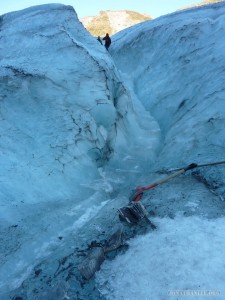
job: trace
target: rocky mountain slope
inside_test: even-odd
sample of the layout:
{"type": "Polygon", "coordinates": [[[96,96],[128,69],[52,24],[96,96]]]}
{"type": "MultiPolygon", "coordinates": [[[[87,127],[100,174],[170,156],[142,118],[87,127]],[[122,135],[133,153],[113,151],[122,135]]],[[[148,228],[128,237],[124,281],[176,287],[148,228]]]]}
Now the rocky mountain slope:
{"type": "Polygon", "coordinates": [[[200,6],[204,5],[211,4],[219,2],[223,2],[223,0],[205,0],[205,1],[198,3],[186,6],[178,10],[181,10],[194,7],[200,6]]]}
{"type": "Polygon", "coordinates": [[[105,11],[100,11],[99,15],[95,16],[91,16],[81,19],[81,21],[86,29],[93,35],[96,36],[103,36],[107,32],[111,35],[112,35],[126,28],[144,21],[153,19],[152,18],[152,17],[146,14],[141,14],[137,12],[125,10],[121,11],[114,11],[109,10],[105,11]]]}

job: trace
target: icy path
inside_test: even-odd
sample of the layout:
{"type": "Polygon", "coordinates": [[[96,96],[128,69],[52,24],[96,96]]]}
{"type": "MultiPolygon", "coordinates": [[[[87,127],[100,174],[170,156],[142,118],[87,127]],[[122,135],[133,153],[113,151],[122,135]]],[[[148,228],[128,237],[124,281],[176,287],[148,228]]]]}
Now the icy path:
{"type": "MultiPolygon", "coordinates": [[[[199,299],[205,299],[204,293],[212,293],[216,296],[225,296],[224,284],[225,278],[224,272],[223,253],[225,234],[225,225],[224,221],[225,211],[225,203],[214,192],[193,176],[187,174],[162,186],[149,191],[143,201],[151,216],[151,220],[158,226],[157,230],[129,241],[130,248],[126,253],[118,256],[112,261],[106,261],[97,275],[97,280],[101,293],[108,299],[128,299],[132,300],[137,299],[160,300],[169,299],[177,291],[185,292],[197,291],[199,299]]],[[[147,177],[142,177],[143,182],[147,177]]]]}
{"type": "MultiPolygon", "coordinates": [[[[196,177],[188,173],[150,191],[145,193],[143,202],[150,214],[152,220],[157,226],[157,230],[138,236],[143,228],[135,227],[136,237],[129,241],[129,251],[119,253],[114,260],[106,260],[97,274],[95,279],[80,285],[77,264],[84,259],[81,250],[87,249],[87,244],[94,240],[99,241],[106,239],[115,229],[119,221],[116,210],[120,207],[126,205],[130,191],[134,186],[147,184],[162,178],[167,174],[149,173],[132,173],[130,181],[127,181],[127,175],[120,170],[111,172],[109,169],[105,174],[105,179],[101,181],[92,182],[97,189],[101,186],[107,187],[112,197],[94,216],[88,215],[84,227],[81,219],[74,223],[74,229],[68,237],[64,235],[58,246],[54,248],[54,257],[51,253],[34,268],[29,277],[18,291],[14,291],[11,295],[27,295],[29,299],[35,299],[35,290],[39,291],[39,296],[54,290],[48,286],[56,287],[60,286],[66,282],[66,290],[69,296],[77,295],[81,299],[101,299],[117,299],[158,299],[167,299],[170,290],[213,290],[225,294],[223,286],[224,279],[223,264],[221,264],[223,257],[222,249],[224,244],[224,236],[225,228],[224,221],[225,203],[207,186],[196,177]]],[[[90,201],[96,201],[93,197],[90,201]]],[[[97,198],[101,195],[96,193],[97,198]]]]}
{"type": "Polygon", "coordinates": [[[130,242],[130,247],[126,254],[119,256],[112,261],[107,261],[103,266],[97,277],[101,292],[108,299],[114,299],[118,300],[127,299],[132,300],[139,299],[154,300],[177,299],[183,296],[187,299],[193,299],[194,295],[198,300],[224,298],[225,291],[224,284],[225,279],[223,258],[221,246],[224,247],[225,230],[224,218],[209,221],[209,220],[196,217],[177,217],[173,220],[169,218],[158,219],[157,217],[154,222],[159,226],[159,230],[153,232],[135,239],[130,242]]]}

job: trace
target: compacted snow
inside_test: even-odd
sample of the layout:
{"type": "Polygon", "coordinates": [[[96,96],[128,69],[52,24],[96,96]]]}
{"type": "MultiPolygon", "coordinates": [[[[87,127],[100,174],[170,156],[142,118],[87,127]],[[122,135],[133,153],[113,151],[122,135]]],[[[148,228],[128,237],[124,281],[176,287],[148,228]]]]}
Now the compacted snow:
{"type": "Polygon", "coordinates": [[[225,280],[224,269],[223,256],[221,252],[221,246],[224,242],[225,234],[225,226],[223,217],[212,221],[196,217],[188,217],[184,218],[178,215],[174,220],[169,218],[155,219],[155,223],[161,229],[135,239],[130,242],[130,249],[123,255],[118,257],[112,261],[107,261],[103,266],[97,277],[101,292],[108,299],[163,299],[182,296],[181,291],[186,292],[185,298],[191,299],[195,291],[199,293],[197,299],[205,299],[206,296],[211,296],[210,300],[215,296],[221,296],[225,294],[224,281],[225,280]]]}
{"type": "Polygon", "coordinates": [[[57,4],[38,6],[0,16],[0,160],[1,164],[0,187],[0,259],[0,299],[6,300],[17,297],[27,299],[176,299],[184,292],[186,298],[192,297],[191,293],[198,293],[198,299],[204,299],[206,292],[208,297],[224,297],[224,265],[223,260],[225,199],[225,165],[197,168],[165,184],[145,193],[142,201],[157,229],[153,231],[142,224],[124,228],[128,246],[107,257],[94,278],[87,282],[81,278],[78,268],[90,247],[106,239],[113,233],[120,222],[117,213],[118,208],[127,204],[130,192],[137,186],[146,186],[167,176],[169,169],[183,167],[193,162],[202,163],[224,160],[225,136],[224,45],[225,7],[224,2],[172,14],[134,26],[113,36],[109,53],[84,29],[72,7],[57,4]]]}

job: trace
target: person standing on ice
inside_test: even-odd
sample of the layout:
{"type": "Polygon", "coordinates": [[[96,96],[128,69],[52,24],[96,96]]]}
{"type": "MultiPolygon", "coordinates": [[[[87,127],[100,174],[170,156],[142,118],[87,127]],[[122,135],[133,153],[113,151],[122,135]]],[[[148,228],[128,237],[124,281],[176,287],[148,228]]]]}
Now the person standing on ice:
{"type": "Polygon", "coordinates": [[[111,38],[110,38],[108,33],[106,33],[106,35],[103,39],[105,42],[105,47],[108,52],[108,50],[109,46],[110,48],[111,42],[111,38]]]}
{"type": "Polygon", "coordinates": [[[97,39],[101,44],[102,46],[102,41],[100,36],[99,35],[97,39]]]}

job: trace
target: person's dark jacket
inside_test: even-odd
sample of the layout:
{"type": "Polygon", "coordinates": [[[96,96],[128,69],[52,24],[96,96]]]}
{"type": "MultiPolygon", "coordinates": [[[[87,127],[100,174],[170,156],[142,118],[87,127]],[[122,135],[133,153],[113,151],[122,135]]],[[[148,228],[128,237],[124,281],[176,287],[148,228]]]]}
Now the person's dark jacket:
{"type": "Polygon", "coordinates": [[[105,46],[107,50],[108,50],[108,49],[111,44],[111,39],[108,34],[108,32],[105,37],[103,39],[105,42],[105,46]]]}

